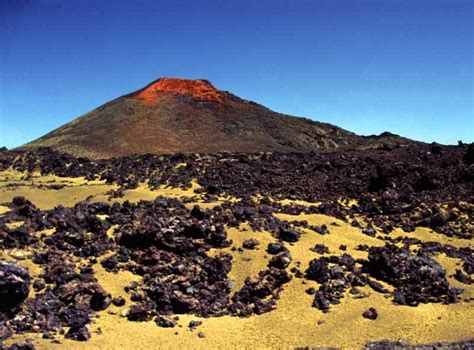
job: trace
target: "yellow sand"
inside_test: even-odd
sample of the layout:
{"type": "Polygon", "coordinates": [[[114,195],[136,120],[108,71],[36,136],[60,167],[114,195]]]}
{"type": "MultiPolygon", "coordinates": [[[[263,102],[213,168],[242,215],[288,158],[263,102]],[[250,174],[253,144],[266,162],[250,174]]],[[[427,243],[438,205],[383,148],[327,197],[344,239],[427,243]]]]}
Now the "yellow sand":
{"type": "Polygon", "coordinates": [[[141,184],[135,189],[126,190],[124,196],[124,197],[116,199],[116,201],[121,202],[127,200],[131,202],[137,202],[141,200],[154,200],[157,196],[161,196],[173,198],[187,197],[187,196],[191,197],[196,195],[194,192],[195,189],[199,188],[199,185],[193,181],[192,186],[188,189],[184,190],[180,188],[174,188],[167,186],[163,185],[155,190],[150,190],[147,184],[141,184]]]}
{"type": "Polygon", "coordinates": [[[233,261],[232,268],[229,274],[229,279],[234,281],[233,291],[239,290],[243,286],[245,279],[249,276],[257,275],[259,271],[266,269],[268,262],[271,257],[265,251],[269,243],[276,241],[269,232],[263,231],[254,233],[248,225],[242,225],[240,229],[232,228],[227,228],[228,239],[232,240],[232,245],[231,247],[220,249],[213,249],[208,253],[212,256],[221,252],[230,253],[233,257],[233,261]],[[233,246],[237,248],[241,247],[244,241],[251,238],[255,238],[260,242],[256,249],[252,250],[245,249],[241,252],[230,250],[233,246]]]}
{"type": "Polygon", "coordinates": [[[97,180],[89,181],[83,178],[63,178],[50,175],[46,176],[42,176],[38,174],[33,174],[30,180],[23,180],[24,174],[14,170],[0,171],[0,203],[5,202],[9,202],[16,196],[24,196],[39,208],[44,210],[51,209],[58,205],[68,206],[72,206],[78,202],[84,200],[90,196],[105,195],[106,192],[117,188],[117,185],[109,185],[97,180]],[[67,185],[59,190],[48,189],[38,187],[42,185],[67,185]],[[8,185],[15,185],[19,187],[12,187],[8,185]]]}
{"type": "Polygon", "coordinates": [[[302,200],[301,200],[284,199],[277,202],[283,205],[295,205],[312,206],[312,205],[316,206],[320,204],[320,202],[310,202],[302,200]]]}
{"type": "Polygon", "coordinates": [[[15,221],[17,222],[6,223],[7,228],[12,229],[18,228],[19,227],[23,225],[24,223],[24,221],[15,221]]]}
{"type": "MultiPolygon", "coordinates": [[[[123,288],[132,281],[140,278],[128,272],[109,273],[96,263],[95,275],[102,286],[114,296],[123,295],[127,300],[126,306],[119,308],[112,306],[98,314],[89,328],[93,336],[88,342],[77,342],[61,339],[62,344],[55,345],[35,334],[16,336],[13,340],[20,340],[26,337],[34,338],[37,349],[131,349],[135,350],[156,349],[288,349],[299,346],[331,346],[353,349],[359,348],[369,340],[403,339],[416,343],[423,343],[439,341],[453,341],[474,337],[474,304],[463,302],[449,305],[435,304],[423,304],[417,307],[397,306],[380,294],[364,288],[371,295],[367,299],[353,299],[347,294],[339,305],[333,306],[330,313],[325,314],[310,306],[314,297],[304,293],[308,287],[318,287],[317,282],[294,278],[285,287],[274,311],[265,314],[248,318],[226,317],[203,319],[203,324],[191,333],[187,326],[189,321],[201,319],[191,315],[180,315],[179,326],[171,329],[160,328],[153,322],[130,322],[120,315],[131,305],[129,299],[123,288]],[[378,320],[373,321],[362,318],[361,313],[370,307],[375,307],[379,314],[378,320]],[[206,335],[201,339],[196,335],[200,330],[206,335]],[[103,334],[95,334],[98,327],[103,334]]],[[[321,256],[309,250],[318,242],[329,247],[330,253],[339,255],[343,253],[339,248],[341,244],[347,245],[347,253],[357,258],[367,258],[367,252],[354,250],[358,244],[383,245],[383,241],[363,234],[359,230],[340,220],[328,216],[314,214],[296,216],[278,213],[277,217],[283,220],[306,220],[313,225],[327,224],[330,235],[320,235],[306,229],[299,242],[288,246],[293,259],[290,268],[300,263],[299,269],[305,271],[311,259],[321,256]],[[332,226],[333,221],[340,226],[332,226]]],[[[257,250],[232,251],[230,247],[220,250],[211,250],[210,255],[223,251],[232,254],[234,260],[229,278],[235,282],[234,290],[240,287],[247,276],[254,275],[265,268],[270,257],[265,251],[267,244],[275,240],[268,232],[252,232],[248,225],[242,225],[239,229],[227,228],[228,236],[233,242],[233,246],[240,247],[245,239],[255,237],[261,242],[257,250]]],[[[29,183],[10,194],[0,187],[0,202],[20,193],[44,209],[53,207],[59,203],[70,205],[76,201],[68,191],[40,190],[29,183]]],[[[153,192],[141,185],[138,189],[126,191],[124,200],[154,199],[158,195],[173,197],[194,196],[193,191],[163,187],[153,192]]],[[[437,241],[458,246],[473,245],[470,241],[456,239],[433,233],[429,229],[419,228],[412,234],[397,229],[390,235],[416,237],[425,241],[437,241]]],[[[99,194],[97,186],[114,187],[109,185],[89,184],[85,181],[71,187],[77,199],[99,194]]],[[[441,254],[436,258],[445,268],[450,276],[461,262],[441,254]]],[[[474,285],[466,286],[449,277],[450,284],[466,289],[462,297],[474,297],[474,285]]],[[[33,275],[40,273],[39,267],[23,259],[20,264],[30,269],[33,275]]],[[[6,251],[1,253],[2,258],[11,260],[6,251]]],[[[202,204],[198,195],[195,203],[202,204]]],[[[214,203],[202,206],[218,205],[219,201],[214,203]]],[[[45,180],[40,177],[35,180],[45,180]]]]}
{"type": "Polygon", "coordinates": [[[455,247],[459,247],[472,246],[472,241],[465,239],[461,239],[453,237],[449,237],[444,235],[438,234],[430,229],[425,227],[417,227],[414,232],[406,232],[398,228],[391,232],[390,236],[394,238],[399,237],[403,237],[416,238],[424,242],[431,242],[435,241],[444,244],[451,245],[455,247]]]}
{"type": "Polygon", "coordinates": [[[8,207],[0,205],[0,215],[6,214],[6,213],[10,212],[10,209],[8,207]]]}

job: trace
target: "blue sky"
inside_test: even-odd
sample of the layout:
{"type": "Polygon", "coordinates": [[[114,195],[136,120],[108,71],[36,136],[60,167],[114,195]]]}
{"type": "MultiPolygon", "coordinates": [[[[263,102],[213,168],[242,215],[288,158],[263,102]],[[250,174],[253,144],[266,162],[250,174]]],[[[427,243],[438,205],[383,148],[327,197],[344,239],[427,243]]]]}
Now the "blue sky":
{"type": "Polygon", "coordinates": [[[1,0],[0,5],[0,145],[15,147],[33,139],[116,97],[138,89],[161,76],[208,79],[217,87],[281,112],[331,123],[360,134],[375,134],[386,130],[419,140],[453,144],[460,140],[474,142],[474,75],[473,68],[474,2],[470,0],[389,0],[322,1],[318,0],[269,1],[265,0],[190,1],[50,0],[1,0]]]}

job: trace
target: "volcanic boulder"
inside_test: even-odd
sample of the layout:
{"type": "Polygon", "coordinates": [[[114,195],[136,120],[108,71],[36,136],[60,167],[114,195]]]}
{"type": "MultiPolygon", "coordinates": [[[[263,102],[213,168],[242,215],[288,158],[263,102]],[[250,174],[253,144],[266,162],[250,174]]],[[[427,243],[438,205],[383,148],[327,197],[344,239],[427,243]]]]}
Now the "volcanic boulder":
{"type": "Polygon", "coordinates": [[[450,303],[456,302],[462,290],[450,286],[446,278],[446,272],[436,261],[429,257],[424,255],[415,255],[405,248],[400,248],[392,244],[388,244],[382,247],[373,247],[369,248],[368,262],[365,266],[369,274],[392,285],[396,288],[394,295],[394,302],[398,304],[403,304],[415,306],[421,303],[437,302],[450,303]]]}
{"type": "Polygon", "coordinates": [[[30,277],[27,270],[17,265],[4,262],[0,262],[0,312],[7,312],[19,305],[28,297],[30,284],[30,277]]]}

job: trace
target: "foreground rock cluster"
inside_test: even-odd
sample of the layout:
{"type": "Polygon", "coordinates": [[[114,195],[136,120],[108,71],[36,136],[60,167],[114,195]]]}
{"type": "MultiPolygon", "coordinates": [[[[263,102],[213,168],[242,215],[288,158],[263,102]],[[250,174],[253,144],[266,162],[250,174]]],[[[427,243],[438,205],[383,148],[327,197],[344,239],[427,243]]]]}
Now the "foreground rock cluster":
{"type": "MultiPolygon", "coordinates": [[[[224,253],[208,256],[209,249],[218,249],[230,246],[224,226],[237,226],[242,222],[255,219],[252,215],[241,215],[246,211],[256,211],[255,206],[248,208],[239,204],[234,207],[220,207],[210,211],[203,211],[197,205],[190,211],[180,201],[159,197],[154,201],[141,201],[137,204],[79,203],[72,208],[59,207],[49,211],[41,211],[23,197],[16,197],[9,205],[12,210],[0,219],[0,248],[34,248],[33,262],[45,271],[32,285],[36,297],[25,300],[30,289],[30,277],[25,269],[13,264],[1,264],[4,289],[0,291],[5,297],[1,316],[6,338],[14,332],[42,332],[45,338],[64,333],[65,339],[86,340],[91,336],[87,326],[95,312],[106,309],[110,304],[123,305],[123,301],[115,299],[102,288],[94,277],[94,265],[100,257],[102,266],[110,273],[125,269],[143,277],[141,281],[126,287],[133,302],[126,316],[131,321],[147,321],[154,319],[160,327],[174,326],[168,316],[190,313],[204,317],[231,315],[247,316],[272,311],[283,285],[292,278],[285,270],[291,259],[282,242],[268,269],[246,279],[244,286],[231,297],[232,284],[227,275],[232,265],[232,256],[224,253]],[[17,221],[25,222],[21,227],[11,229],[5,224],[17,221]],[[46,229],[54,229],[54,233],[38,237],[36,233],[46,229]],[[97,215],[107,215],[107,219],[101,220],[97,215]],[[107,233],[114,226],[112,237],[107,233]]],[[[264,224],[277,232],[280,222],[269,215],[257,217],[259,222],[272,221],[264,224]]]]}
{"type": "MultiPolygon", "coordinates": [[[[91,337],[90,324],[97,313],[113,305],[122,306],[127,303],[127,311],[123,316],[132,322],[153,321],[160,327],[175,327],[180,314],[190,314],[202,317],[234,316],[245,317],[267,313],[278,307],[278,300],[287,283],[296,278],[313,285],[305,291],[313,296],[313,307],[326,313],[338,306],[344,297],[365,298],[364,286],[389,298],[395,304],[415,307],[421,303],[458,303],[461,299],[463,290],[450,285],[446,271],[434,258],[441,254],[461,260],[462,264],[453,277],[462,284],[471,284],[474,271],[473,250],[468,243],[473,234],[474,208],[472,147],[446,147],[433,145],[364,153],[355,152],[314,154],[245,154],[145,156],[105,160],[77,158],[44,149],[37,152],[4,151],[0,153],[0,170],[11,168],[30,174],[34,171],[58,176],[96,178],[120,185],[120,189],[110,195],[116,197],[146,181],[152,189],[165,184],[188,189],[194,179],[201,187],[195,194],[208,201],[216,200],[219,195],[239,197],[240,201],[224,201],[211,209],[185,206],[192,198],[182,200],[160,197],[150,201],[93,203],[84,200],[69,208],[59,206],[51,210],[41,210],[23,196],[4,204],[11,210],[0,217],[0,250],[25,249],[32,253],[31,261],[43,271],[37,277],[15,263],[0,262],[0,343],[16,334],[35,332],[55,343],[64,338],[83,342],[91,337]],[[310,252],[316,257],[303,269],[291,265],[293,258],[289,248],[298,244],[303,234],[331,235],[331,225],[311,225],[304,221],[289,222],[279,219],[277,214],[326,214],[346,221],[366,235],[381,240],[384,245],[372,247],[361,245],[356,249],[366,252],[367,258],[353,258],[342,244],[339,255],[318,243],[310,252]],[[266,268],[247,278],[237,290],[229,277],[234,261],[227,249],[265,250],[269,257],[266,268]],[[101,286],[95,274],[99,263],[109,274],[127,270],[140,278],[125,288],[132,303],[111,294],[101,286]],[[419,225],[429,227],[441,234],[466,239],[466,246],[461,248],[435,242],[427,242],[413,238],[392,238],[388,233],[397,226],[409,232],[419,225]],[[229,239],[228,229],[248,225],[254,230],[270,231],[275,241],[264,246],[255,238],[248,238],[239,248],[229,239]],[[321,203],[317,205],[281,204],[283,197],[321,203]],[[340,198],[356,200],[349,204],[340,198]],[[10,226],[21,221],[21,226],[10,226]]],[[[360,316],[375,321],[379,312],[371,306],[360,316]]]]}

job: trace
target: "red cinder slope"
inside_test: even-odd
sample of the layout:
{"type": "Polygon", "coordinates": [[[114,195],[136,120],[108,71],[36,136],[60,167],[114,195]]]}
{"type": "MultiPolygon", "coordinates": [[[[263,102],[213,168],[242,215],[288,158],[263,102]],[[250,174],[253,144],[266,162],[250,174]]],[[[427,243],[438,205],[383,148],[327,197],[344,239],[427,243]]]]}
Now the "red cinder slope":
{"type": "Polygon", "coordinates": [[[226,94],[216,89],[209,81],[200,79],[194,80],[189,79],[167,78],[161,78],[145,87],[145,88],[133,94],[132,97],[149,103],[156,103],[161,95],[164,93],[169,93],[179,95],[188,95],[196,99],[201,100],[213,101],[221,103],[224,103],[226,94]]]}

